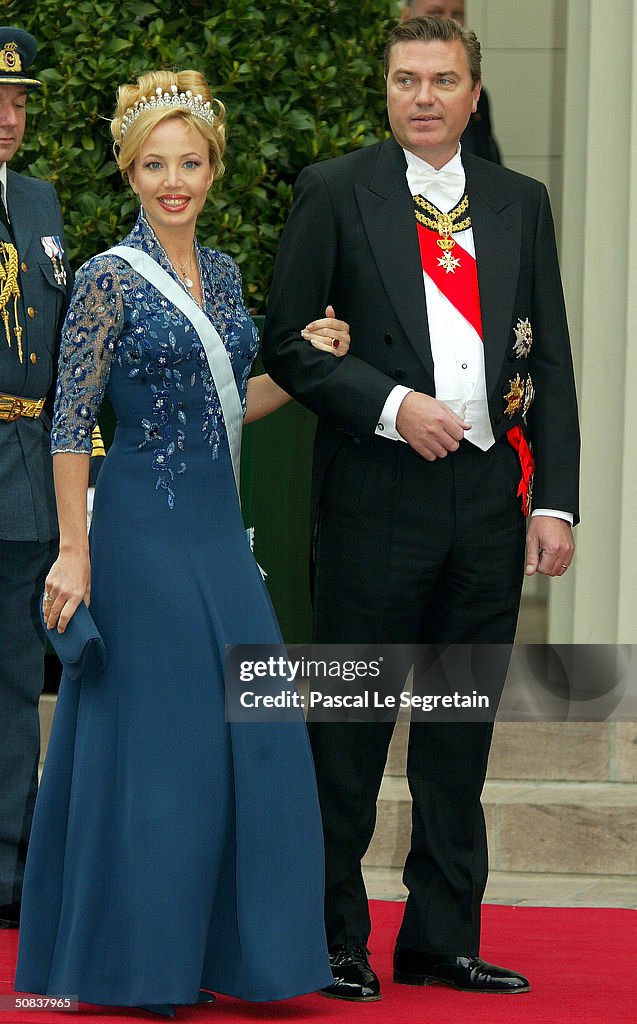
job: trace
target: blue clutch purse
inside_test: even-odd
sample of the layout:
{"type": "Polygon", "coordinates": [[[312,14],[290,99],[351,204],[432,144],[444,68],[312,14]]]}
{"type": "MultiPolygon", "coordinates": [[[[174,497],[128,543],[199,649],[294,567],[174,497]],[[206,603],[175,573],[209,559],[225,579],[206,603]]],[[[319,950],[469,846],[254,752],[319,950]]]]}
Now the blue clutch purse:
{"type": "Polygon", "coordinates": [[[105,645],[86,605],[81,601],[63,633],[59,633],[57,628],[51,629],[47,628],[43,616],[43,603],[41,598],[40,603],[40,614],[47,638],[61,662],[68,676],[72,679],[76,679],[82,674],[98,677],[104,670],[107,658],[105,645]]]}

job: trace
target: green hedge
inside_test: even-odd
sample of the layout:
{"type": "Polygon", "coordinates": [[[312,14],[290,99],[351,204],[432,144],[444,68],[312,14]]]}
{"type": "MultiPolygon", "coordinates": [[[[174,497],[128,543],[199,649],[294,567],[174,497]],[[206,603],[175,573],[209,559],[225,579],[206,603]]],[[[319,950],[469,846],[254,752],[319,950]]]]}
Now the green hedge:
{"type": "Polygon", "coordinates": [[[76,266],[123,235],[133,221],[135,204],[112,159],[108,126],[117,85],[155,67],[200,68],[228,110],[229,139],[226,176],[213,187],[211,199],[200,218],[199,239],[232,254],[242,267],[245,290],[254,311],[263,312],[278,239],[289,209],[294,181],[302,166],[384,138],[386,127],[381,59],[384,39],[393,22],[390,0],[299,0],[253,3],[248,0],[154,2],[150,0],[0,0],[0,21],[29,29],[41,44],[35,69],[45,85],[30,97],[26,139],[12,166],[54,182],[62,203],[71,263],[76,266]]]}

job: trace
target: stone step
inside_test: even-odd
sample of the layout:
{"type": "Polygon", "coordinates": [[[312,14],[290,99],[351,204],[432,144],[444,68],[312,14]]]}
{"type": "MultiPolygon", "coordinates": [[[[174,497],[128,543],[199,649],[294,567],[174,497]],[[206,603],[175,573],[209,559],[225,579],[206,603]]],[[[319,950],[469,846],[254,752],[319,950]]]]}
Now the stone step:
{"type": "MultiPolygon", "coordinates": [[[[514,906],[609,907],[637,908],[637,876],[605,876],[584,874],[520,872],[501,872],[490,870],[484,902],[514,906]]],[[[364,875],[367,892],[370,898],[403,902],[407,897],[407,890],[402,882],[402,868],[383,868],[364,866],[364,875]]]]}
{"type": "MultiPolygon", "coordinates": [[[[485,787],[483,801],[489,839],[490,864],[493,870],[512,872],[547,872],[621,876],[637,874],[637,783],[597,783],[531,782],[511,781],[488,781],[485,787]]],[[[365,859],[365,865],[381,867],[399,867],[403,865],[408,849],[411,821],[411,801],[406,778],[385,776],[379,796],[376,832],[365,859]]]]}
{"type": "MultiPolygon", "coordinates": [[[[547,872],[621,876],[637,874],[637,768],[636,761],[637,723],[500,723],[496,727],[484,800],[492,869],[505,872],[547,872]]],[[[404,772],[408,726],[398,723],[390,751],[387,772],[380,793],[377,829],[365,861],[368,866],[402,867],[407,852],[411,823],[411,803],[404,772]]],[[[42,760],[44,759],[56,697],[44,694],[40,702],[42,760]]]]}
{"type": "MultiPolygon", "coordinates": [[[[489,779],[499,779],[610,782],[637,782],[637,722],[496,722],[489,763],[489,779]]],[[[408,731],[408,723],[398,722],[390,746],[386,774],[393,776],[403,775],[405,771],[408,731]]]]}

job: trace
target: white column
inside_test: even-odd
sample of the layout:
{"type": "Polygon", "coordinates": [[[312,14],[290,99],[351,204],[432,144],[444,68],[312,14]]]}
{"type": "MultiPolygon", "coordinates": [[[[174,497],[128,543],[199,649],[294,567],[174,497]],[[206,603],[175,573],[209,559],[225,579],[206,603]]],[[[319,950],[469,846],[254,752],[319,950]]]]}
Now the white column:
{"type": "Polygon", "coordinates": [[[581,500],[582,524],[576,530],[576,563],[563,580],[551,582],[549,601],[549,640],[555,642],[637,642],[633,610],[637,605],[637,442],[632,439],[637,433],[637,141],[637,21],[631,0],[570,0],[567,23],[565,144],[561,260],[578,378],[583,450],[581,500]]]}

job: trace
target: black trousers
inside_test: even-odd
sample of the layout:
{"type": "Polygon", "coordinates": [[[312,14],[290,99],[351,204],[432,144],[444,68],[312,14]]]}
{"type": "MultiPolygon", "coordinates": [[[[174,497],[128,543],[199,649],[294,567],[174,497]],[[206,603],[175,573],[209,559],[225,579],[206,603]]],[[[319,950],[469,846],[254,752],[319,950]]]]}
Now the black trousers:
{"type": "Polygon", "coordinates": [[[0,540],[0,869],[0,907],[20,900],[25,859],[37,789],[39,752],[39,725],[38,704],[43,685],[45,640],[40,622],[38,602],[43,590],[45,577],[57,553],[58,542],[17,542],[0,540]]]}
{"type": "MultiPolygon", "coordinates": [[[[505,439],[485,453],[464,441],[457,453],[428,464],[404,444],[379,438],[367,443],[344,442],[331,465],[323,491],[317,535],[315,583],[315,641],[323,643],[372,643],[511,644],[515,634],[524,566],[525,523],[516,492],[521,474],[516,454],[505,439]]],[[[403,877],[409,893],[398,941],[405,946],[426,952],[474,955],[479,950],[480,906],[487,878],[487,847],[481,799],[493,726],[488,722],[417,722],[410,726],[407,773],[413,804],[411,845],[403,877]]],[[[310,728],[324,825],[326,856],[326,925],[328,944],[368,941],[370,924],[360,864],[374,831],[377,798],[393,727],[391,723],[312,724],[310,728]]],[[[503,686],[505,670],[500,680],[484,680],[491,693],[503,686]]]]}

